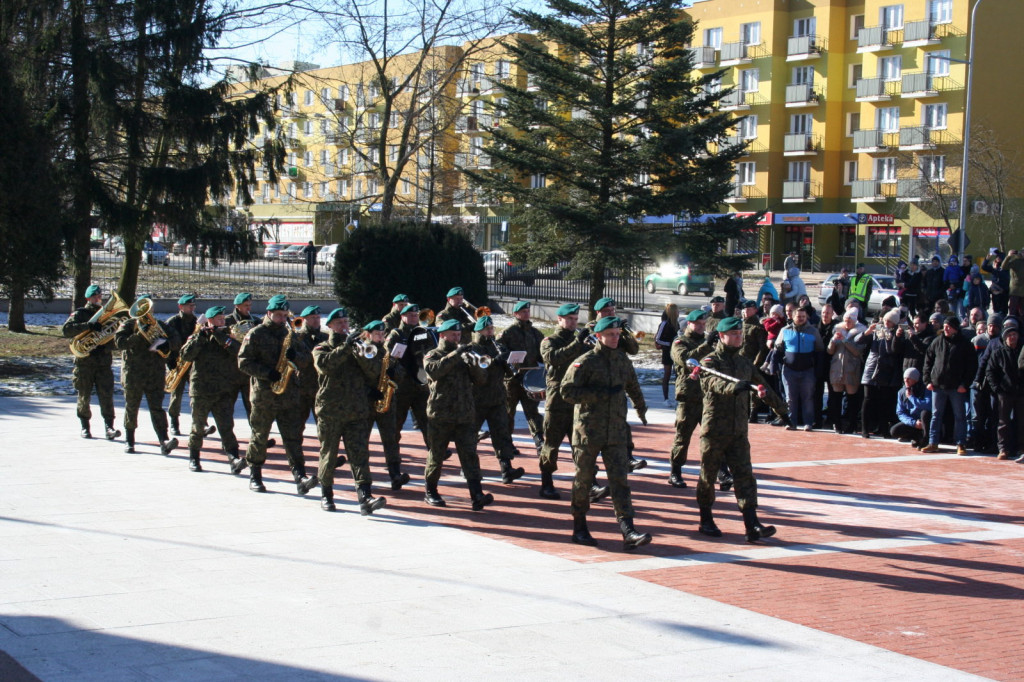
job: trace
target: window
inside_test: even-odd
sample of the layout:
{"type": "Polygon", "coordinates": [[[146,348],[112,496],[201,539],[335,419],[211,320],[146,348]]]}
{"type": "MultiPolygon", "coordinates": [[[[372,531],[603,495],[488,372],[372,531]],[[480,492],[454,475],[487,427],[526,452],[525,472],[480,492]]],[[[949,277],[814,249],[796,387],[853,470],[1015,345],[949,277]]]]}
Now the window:
{"type": "Polygon", "coordinates": [[[371,113],[369,117],[368,128],[375,130],[379,128],[381,119],[379,113],[373,112],[375,113],[371,113]]]}
{"type": "Polygon", "coordinates": [[[270,196],[270,185],[265,183],[264,183],[262,187],[262,194],[264,201],[269,200],[270,196]]]}
{"type": "Polygon", "coordinates": [[[274,185],[274,197],[276,198],[280,198],[281,194],[280,187],[279,185],[274,185]]]}
{"type": "Polygon", "coordinates": [[[329,152],[326,150],[321,150],[320,157],[320,164],[325,167],[329,162],[329,152]]]}
{"type": "Polygon", "coordinates": [[[857,82],[863,78],[863,64],[851,64],[849,67],[849,75],[848,88],[857,88],[857,82]]]}
{"type": "Polygon", "coordinates": [[[897,159],[894,157],[875,158],[875,179],[887,183],[895,183],[897,180],[897,159]]]}
{"type": "Polygon", "coordinates": [[[351,123],[351,117],[345,116],[338,120],[338,131],[341,133],[345,133],[350,129],[351,123]]]}
{"type": "Polygon", "coordinates": [[[294,138],[298,137],[298,129],[297,124],[291,123],[289,126],[289,137],[294,138]]]}
{"type": "Polygon", "coordinates": [[[757,115],[749,115],[739,120],[737,131],[739,136],[744,140],[755,139],[757,136],[757,115]]]}
{"type": "Polygon", "coordinates": [[[879,75],[886,81],[897,81],[901,79],[901,70],[902,56],[892,56],[879,59],[879,75]]]}
{"type": "Polygon", "coordinates": [[[732,242],[732,253],[739,254],[752,254],[760,252],[760,227],[742,229],[740,233],[732,242]]]}
{"type": "Polygon", "coordinates": [[[393,163],[398,161],[399,155],[399,145],[395,144],[391,144],[388,148],[388,157],[389,161],[393,163]]]}
{"type": "Polygon", "coordinates": [[[411,184],[409,180],[404,177],[401,182],[401,194],[409,194],[411,191],[411,184]]]}
{"type": "Polygon", "coordinates": [[[847,114],[847,137],[852,137],[855,133],[861,129],[861,114],[858,112],[852,112],[847,114]]]}
{"type": "Polygon", "coordinates": [[[304,165],[309,167],[314,165],[314,156],[312,151],[305,151],[304,154],[304,165]]]}
{"type": "Polygon", "coordinates": [[[479,118],[483,116],[484,112],[484,102],[481,100],[474,100],[470,105],[470,110],[469,115],[479,118]]]}
{"type": "Polygon", "coordinates": [[[926,127],[933,130],[944,129],[947,127],[947,104],[942,103],[940,104],[931,104],[923,106],[922,124],[926,127]]]}
{"type": "Polygon", "coordinates": [[[393,109],[390,114],[389,121],[389,128],[398,128],[399,124],[399,112],[393,109]]]}
{"type": "Polygon", "coordinates": [[[327,102],[331,99],[330,94],[331,96],[331,91],[329,87],[326,87],[321,89],[320,97],[323,102],[327,102]]]}
{"type": "Polygon", "coordinates": [[[510,62],[506,60],[498,60],[495,64],[495,76],[499,79],[506,79],[510,77],[510,62]]]}
{"type": "Polygon", "coordinates": [[[378,192],[378,181],[375,179],[369,179],[367,182],[367,191],[369,195],[376,195],[378,192]]]}
{"type": "Polygon", "coordinates": [[[375,100],[379,97],[381,93],[380,89],[380,85],[375,79],[369,83],[368,88],[368,96],[371,101],[375,100]]]}
{"type": "Polygon", "coordinates": [[[756,185],[756,162],[742,162],[737,164],[737,174],[736,172],[737,183],[741,185],[756,185]]]}
{"type": "Polygon", "coordinates": [[[898,256],[901,248],[901,241],[900,228],[893,226],[877,226],[873,225],[868,227],[867,244],[868,257],[885,257],[898,256]]]}
{"type": "Polygon", "coordinates": [[[721,77],[715,77],[708,81],[705,87],[705,92],[708,94],[715,94],[721,91],[722,84],[721,77]]]}
{"type": "Polygon", "coordinates": [[[538,189],[546,187],[546,178],[545,174],[533,174],[530,178],[530,185],[531,189],[538,189]]]}
{"type": "Polygon", "coordinates": [[[358,199],[363,197],[362,184],[362,179],[356,179],[354,186],[354,198],[358,199]]]}
{"type": "Polygon", "coordinates": [[[865,15],[855,15],[850,18],[850,40],[857,40],[859,37],[859,31],[865,27],[865,15]]]}
{"type": "Polygon", "coordinates": [[[291,166],[295,166],[297,163],[297,152],[288,152],[288,164],[291,166]]]}
{"type": "Polygon", "coordinates": [[[296,198],[296,183],[292,182],[293,183],[288,183],[287,188],[287,194],[289,198],[296,198]]]}
{"type": "Polygon", "coordinates": [[[480,136],[474,136],[470,138],[470,154],[477,155],[483,153],[483,138],[480,136]]]}
{"type": "Polygon", "coordinates": [[[903,14],[903,5],[892,5],[880,8],[880,24],[884,29],[891,30],[897,30],[902,29],[904,25],[903,14]]]}
{"type": "Polygon", "coordinates": [[[485,66],[483,63],[475,63],[470,66],[470,74],[471,80],[476,81],[483,80],[485,74],[484,70],[485,66]]]}
{"type": "Polygon", "coordinates": [[[816,32],[816,17],[806,17],[808,18],[794,19],[794,36],[797,37],[814,36],[816,32]]]}
{"type": "Polygon", "coordinates": [[[788,165],[788,181],[800,182],[798,181],[806,182],[810,180],[810,172],[811,170],[809,161],[803,161],[799,162],[790,162],[788,165]]]}
{"type": "Polygon", "coordinates": [[[339,196],[343,198],[348,196],[348,180],[339,180],[337,183],[337,188],[339,196]]]}
{"type": "Polygon", "coordinates": [[[338,98],[346,102],[350,96],[350,89],[348,85],[344,85],[339,88],[338,94],[339,96],[338,98]]]}
{"type": "Polygon", "coordinates": [[[320,121],[320,134],[326,136],[328,133],[328,122],[325,118],[320,121]]]}
{"type": "Polygon", "coordinates": [[[338,151],[337,156],[337,162],[339,166],[346,166],[349,161],[349,149],[343,149],[338,151]]]}
{"type": "Polygon", "coordinates": [[[746,45],[759,45],[761,41],[761,26],[760,22],[752,22],[750,23],[741,24],[740,31],[742,42],[746,45]]]}
{"type": "Polygon", "coordinates": [[[703,45],[706,47],[712,47],[717,50],[721,50],[723,35],[723,28],[717,28],[705,29],[703,34],[704,38],[703,45]]]}
{"type": "Polygon", "coordinates": [[[856,226],[852,225],[841,225],[839,235],[839,247],[837,256],[852,257],[856,256],[856,226]]]}
{"type": "Polygon", "coordinates": [[[795,134],[810,134],[812,129],[813,118],[811,114],[798,114],[790,116],[790,133],[795,134]]]}
{"type": "Polygon", "coordinates": [[[939,50],[926,53],[925,60],[926,72],[934,76],[949,76],[950,72],[950,60],[951,54],[950,50],[939,50]]]}
{"type": "Polygon", "coordinates": [[[844,180],[844,184],[849,185],[858,180],[858,161],[845,161],[844,180]]]}
{"type": "Polygon", "coordinates": [[[741,90],[744,92],[757,92],[759,87],[759,69],[754,68],[740,71],[740,76],[741,90]]]}
{"type": "Polygon", "coordinates": [[[884,132],[898,132],[900,128],[900,112],[899,107],[885,107],[876,110],[876,128],[884,132]]]}
{"type": "Polygon", "coordinates": [[[314,93],[312,90],[306,90],[304,94],[304,105],[309,106],[313,105],[314,93]]]}
{"type": "Polygon", "coordinates": [[[793,68],[793,75],[792,84],[800,84],[813,85],[814,77],[814,67],[810,66],[802,66],[793,68]]]}
{"type": "Polygon", "coordinates": [[[919,165],[920,177],[924,178],[930,181],[940,182],[944,181],[945,156],[923,156],[919,157],[919,165]]]}
{"type": "Polygon", "coordinates": [[[952,23],[952,10],[953,0],[930,0],[928,8],[928,12],[929,20],[932,25],[952,23]]]}
{"type": "Polygon", "coordinates": [[[313,120],[305,120],[303,126],[303,131],[305,135],[313,135],[313,120]]]}

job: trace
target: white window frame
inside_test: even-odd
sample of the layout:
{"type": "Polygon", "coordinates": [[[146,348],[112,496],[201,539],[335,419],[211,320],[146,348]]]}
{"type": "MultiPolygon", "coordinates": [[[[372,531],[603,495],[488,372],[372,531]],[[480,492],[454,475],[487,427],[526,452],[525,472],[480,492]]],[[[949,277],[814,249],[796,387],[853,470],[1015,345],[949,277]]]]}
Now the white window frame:
{"type": "Polygon", "coordinates": [[[402,183],[401,188],[401,194],[409,194],[411,191],[411,184],[409,178],[402,178],[401,183],[402,183]]]}
{"type": "Polygon", "coordinates": [[[508,60],[500,59],[495,62],[494,72],[497,79],[506,79],[510,77],[511,73],[511,64],[508,60]]]}
{"type": "Polygon", "coordinates": [[[305,135],[313,135],[313,121],[307,118],[303,125],[303,131],[305,135]]]}
{"type": "Polygon", "coordinates": [[[718,27],[712,28],[704,29],[703,36],[703,46],[708,47],[712,47],[717,50],[721,49],[723,42],[723,28],[718,27]]]}
{"type": "Polygon", "coordinates": [[[320,165],[324,166],[328,165],[329,161],[329,153],[327,149],[322,149],[320,155],[320,165]]]}
{"type": "Polygon", "coordinates": [[[925,104],[922,109],[922,125],[932,130],[943,130],[947,128],[948,122],[948,107],[947,103],[938,103],[934,104],[925,104]]]}
{"type": "Polygon", "coordinates": [[[739,73],[740,86],[740,90],[744,92],[758,92],[759,88],[759,69],[757,68],[741,69],[739,73]]]}
{"type": "Polygon", "coordinates": [[[546,187],[546,175],[541,173],[536,174],[532,174],[530,177],[530,185],[531,189],[540,189],[546,187]]]}
{"type": "Polygon", "coordinates": [[[850,40],[859,40],[859,30],[866,26],[865,14],[859,14],[850,16],[850,40]]]}
{"type": "Polygon", "coordinates": [[[305,106],[312,106],[314,102],[314,98],[315,94],[312,90],[305,90],[304,98],[304,102],[305,106]]]}
{"type": "Polygon", "coordinates": [[[330,87],[323,87],[320,94],[322,102],[329,102],[331,99],[331,91],[330,87]]]}
{"type": "Polygon", "coordinates": [[[296,152],[288,152],[288,165],[292,166],[296,166],[298,157],[296,152]]]}
{"type": "Polygon", "coordinates": [[[736,166],[736,176],[737,184],[749,186],[756,185],[756,162],[739,162],[736,166]]]}
{"type": "Polygon", "coordinates": [[[388,160],[393,163],[398,161],[399,151],[399,145],[395,144],[390,144],[388,147],[388,160]]]}
{"type": "Polygon", "coordinates": [[[338,95],[338,99],[342,100],[346,102],[350,99],[350,87],[346,84],[339,87],[338,95]]]}
{"type": "Polygon", "coordinates": [[[761,21],[744,23],[740,25],[740,31],[741,41],[746,45],[759,45],[761,42],[761,21]]]}
{"type": "Polygon", "coordinates": [[[798,66],[793,68],[791,85],[804,84],[811,86],[814,84],[815,72],[815,68],[812,66],[798,66]]]}
{"type": "Polygon", "coordinates": [[[880,157],[874,159],[875,179],[883,183],[897,183],[897,175],[898,159],[895,157],[880,157]]]}
{"type": "Polygon", "coordinates": [[[338,165],[343,167],[348,165],[349,159],[349,148],[338,150],[337,155],[338,165]]]}
{"type": "Polygon", "coordinates": [[[883,107],[876,109],[876,129],[885,132],[898,132],[900,129],[900,107],[883,107]]]}
{"type": "Polygon", "coordinates": [[[897,81],[901,80],[902,76],[902,56],[897,55],[895,56],[883,57],[879,59],[878,66],[878,75],[884,80],[888,82],[897,81]]]}
{"type": "Polygon", "coordinates": [[[802,18],[794,19],[793,27],[793,37],[813,37],[816,33],[816,17],[812,16],[802,18]]]}
{"type": "Polygon", "coordinates": [[[897,5],[891,5],[880,7],[879,12],[879,25],[888,30],[900,30],[904,28],[904,5],[899,4],[897,5]]]}
{"type": "Polygon", "coordinates": [[[337,181],[338,193],[339,197],[343,198],[347,197],[349,188],[347,179],[342,179],[337,181]]]}
{"type": "Polygon", "coordinates": [[[857,63],[855,64],[850,64],[849,68],[848,89],[856,89],[858,80],[863,79],[863,63],[857,63]]]}
{"type": "Polygon", "coordinates": [[[861,128],[862,117],[861,112],[857,111],[858,112],[848,112],[846,119],[846,137],[853,137],[855,132],[859,131],[861,128]],[[856,126],[854,126],[854,121],[856,121],[856,126]]]}
{"type": "Polygon", "coordinates": [[[935,77],[946,77],[950,75],[951,54],[951,50],[938,50],[925,53],[925,71],[929,74],[935,77]]]}
{"type": "Polygon", "coordinates": [[[803,134],[808,135],[812,133],[813,127],[813,114],[802,113],[800,114],[794,114],[790,116],[790,134],[803,134]]]}
{"type": "Polygon", "coordinates": [[[740,119],[737,125],[737,132],[740,138],[746,140],[757,139],[757,132],[758,116],[756,115],[748,115],[740,119]]]}
{"type": "Polygon", "coordinates": [[[810,161],[796,161],[788,163],[788,171],[787,180],[791,182],[809,182],[811,179],[811,165],[810,161]]]}
{"type": "Polygon", "coordinates": [[[928,4],[928,18],[931,25],[945,24],[952,23],[953,17],[953,0],[931,0],[928,4]]]}
{"type": "Polygon", "coordinates": [[[858,180],[859,172],[859,162],[856,160],[847,160],[844,165],[844,185],[851,186],[853,182],[858,180]]]}
{"type": "Polygon", "coordinates": [[[312,150],[304,152],[304,166],[310,167],[314,165],[314,156],[312,150]]]}
{"type": "Polygon", "coordinates": [[[918,163],[919,177],[926,179],[933,182],[945,182],[945,155],[929,155],[918,157],[918,163]]]}

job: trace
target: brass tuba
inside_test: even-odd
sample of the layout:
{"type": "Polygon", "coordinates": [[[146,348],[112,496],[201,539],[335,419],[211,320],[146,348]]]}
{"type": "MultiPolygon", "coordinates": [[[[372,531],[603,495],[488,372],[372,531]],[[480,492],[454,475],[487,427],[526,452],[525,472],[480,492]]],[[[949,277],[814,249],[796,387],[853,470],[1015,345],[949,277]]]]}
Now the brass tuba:
{"type": "MultiPolygon", "coordinates": [[[[136,321],[138,331],[151,345],[159,338],[167,338],[162,327],[152,313],[153,303],[149,297],[139,297],[132,305],[129,311],[129,316],[136,321]]],[[[155,352],[165,359],[170,355],[170,351],[156,347],[155,352]]]]}
{"type": "Polygon", "coordinates": [[[259,324],[256,320],[249,319],[245,320],[241,320],[231,327],[229,333],[230,337],[239,343],[243,342],[245,337],[248,333],[250,331],[259,324]]]}
{"type": "Polygon", "coordinates": [[[112,341],[124,314],[129,310],[129,306],[122,300],[116,292],[112,292],[106,303],[89,319],[88,324],[97,323],[102,324],[102,329],[98,331],[87,330],[74,337],[70,343],[70,350],[75,357],[80,358],[88,357],[93,350],[112,341]]]}

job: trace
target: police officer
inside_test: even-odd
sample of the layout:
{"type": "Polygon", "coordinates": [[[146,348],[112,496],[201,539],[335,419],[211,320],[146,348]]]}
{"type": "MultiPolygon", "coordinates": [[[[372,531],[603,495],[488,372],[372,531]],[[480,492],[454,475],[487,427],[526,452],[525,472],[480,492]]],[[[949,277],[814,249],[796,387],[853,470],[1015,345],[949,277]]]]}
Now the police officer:
{"type": "Polygon", "coordinates": [[[246,335],[238,355],[239,368],[251,377],[250,388],[253,411],[249,419],[252,432],[245,459],[233,471],[238,474],[246,463],[251,467],[249,488],[256,492],[266,492],[262,477],[262,468],[265,462],[268,436],[272,424],[276,421],[283,441],[289,466],[299,494],[304,495],[316,486],[317,478],[307,476],[302,450],[302,425],[298,386],[293,375],[281,393],[275,393],[271,387],[282,378],[282,367],[286,367],[285,361],[297,364],[308,360],[308,352],[295,338],[288,319],[288,302],[285,296],[277,295],[268,300],[266,318],[246,335]]]}
{"type": "MultiPolygon", "coordinates": [[[[77,404],[77,414],[80,421],[82,438],[91,438],[90,425],[91,414],[90,401],[93,388],[95,388],[102,418],[105,425],[105,437],[110,441],[120,436],[121,432],[114,428],[115,413],[113,400],[114,380],[112,369],[112,347],[109,343],[96,346],[85,358],[75,357],[72,379],[78,395],[77,404]]],[[[62,327],[62,333],[65,338],[73,338],[87,331],[97,332],[103,328],[99,322],[92,323],[88,322],[102,307],[102,292],[99,286],[91,285],[85,291],[86,305],[74,311],[62,327]]]]}
{"type": "MultiPolygon", "coordinates": [[[[532,325],[530,303],[526,301],[520,301],[513,305],[514,324],[503,331],[497,341],[499,346],[508,351],[522,351],[526,354],[520,366],[527,368],[537,367],[541,359],[540,344],[545,336],[532,325]]],[[[531,435],[539,451],[543,443],[543,425],[539,410],[539,402],[530,397],[523,386],[521,373],[515,372],[506,379],[507,407],[507,417],[509,424],[509,430],[514,432],[516,411],[521,403],[531,435]]]]}
{"type": "Polygon", "coordinates": [[[382,321],[385,329],[385,333],[389,333],[393,329],[397,328],[401,322],[401,312],[404,307],[409,304],[409,297],[405,294],[398,294],[393,298],[391,310],[385,316],[382,321]]]}
{"type": "Polygon", "coordinates": [[[873,283],[872,275],[865,273],[865,263],[858,263],[856,267],[856,272],[850,281],[849,301],[859,301],[864,311],[867,311],[872,291],[873,283]]]}
{"type": "Polygon", "coordinates": [[[689,444],[694,430],[700,421],[703,407],[703,398],[698,380],[691,376],[691,370],[687,363],[691,359],[700,360],[713,350],[718,337],[717,331],[705,335],[708,312],[698,309],[688,312],[686,330],[676,338],[671,347],[671,355],[676,371],[676,397],[677,403],[675,425],[676,431],[671,451],[669,485],[676,488],[684,488],[688,485],[682,477],[681,469],[686,463],[689,444]]]}
{"type": "Polygon", "coordinates": [[[478,431],[487,423],[492,443],[499,461],[503,483],[508,484],[523,476],[525,472],[522,467],[513,467],[511,461],[517,454],[513,442],[506,409],[506,389],[505,376],[508,369],[507,361],[507,352],[499,348],[494,339],[494,328],[492,318],[486,315],[476,319],[471,350],[489,364],[485,370],[487,382],[473,385],[473,395],[476,419],[475,424],[478,431]]]}
{"type": "MultiPolygon", "coordinates": [[[[115,335],[114,344],[117,349],[122,351],[122,371],[121,376],[125,394],[125,421],[126,441],[125,452],[134,453],[138,411],[145,396],[153,427],[160,443],[160,452],[166,456],[179,445],[177,440],[168,438],[167,416],[163,408],[165,369],[165,359],[160,353],[172,352],[181,346],[174,331],[153,317],[153,323],[161,328],[158,332],[150,329],[147,322],[128,319],[122,323],[115,335]]],[[[150,297],[146,294],[139,299],[150,297]]]]}
{"type": "MultiPolygon", "coordinates": [[[[183,342],[190,337],[197,327],[197,319],[195,314],[196,304],[196,296],[192,294],[184,294],[178,300],[178,313],[166,320],[166,325],[176,333],[178,339],[183,342]]],[[[175,436],[182,436],[179,421],[185,386],[188,376],[179,381],[171,395],[167,412],[170,419],[170,426],[171,434],[175,436]]],[[[178,351],[172,351],[168,356],[166,362],[167,370],[174,370],[179,362],[179,355],[178,351]]]]}
{"type": "Polygon", "coordinates": [[[646,423],[646,405],[632,364],[626,355],[617,350],[622,330],[622,321],[616,317],[603,317],[596,322],[594,330],[598,337],[598,345],[573,363],[566,373],[560,386],[561,395],[566,401],[575,405],[574,424],[572,440],[574,461],[576,466],[571,505],[574,523],[572,539],[575,543],[593,546],[597,544],[587,528],[586,515],[590,506],[590,491],[594,482],[597,455],[602,454],[608,476],[613,504],[623,537],[624,547],[630,549],[649,543],[652,535],[636,531],[633,523],[634,513],[627,476],[629,431],[626,427],[626,394],[630,397],[641,420],[646,423]]]}
{"type": "Polygon", "coordinates": [[[436,316],[436,322],[439,326],[443,321],[455,320],[459,322],[461,331],[460,344],[467,344],[471,342],[472,333],[476,317],[476,308],[464,300],[464,288],[456,286],[450,289],[446,294],[447,304],[436,316]]]}
{"type": "MultiPolygon", "coordinates": [[[[367,353],[359,351],[360,335],[351,333],[348,327],[348,316],[344,308],[337,308],[328,315],[329,339],[317,345],[313,352],[314,364],[320,378],[320,386],[316,397],[318,434],[321,444],[318,476],[322,491],[321,508],[326,511],[335,511],[333,491],[334,477],[338,461],[339,442],[343,439],[355,482],[361,515],[369,515],[386,504],[386,499],[372,497],[369,463],[369,440],[373,422],[373,402],[383,357],[375,353],[373,358],[366,357],[367,353]]],[[[367,326],[367,336],[377,333],[379,342],[383,333],[383,322],[375,321],[367,326]]]]}
{"type": "Polygon", "coordinates": [[[316,422],[315,407],[315,402],[318,390],[318,380],[317,371],[313,365],[312,351],[319,344],[327,340],[328,334],[322,330],[320,318],[321,310],[319,306],[309,305],[301,311],[302,324],[296,332],[297,339],[303,344],[310,354],[308,363],[300,365],[297,363],[298,371],[297,376],[301,401],[303,430],[312,411],[316,422]]]}
{"type": "Polygon", "coordinates": [[[744,520],[747,541],[752,542],[775,534],[775,527],[761,525],[756,513],[757,501],[756,481],[753,477],[748,436],[749,392],[753,391],[779,414],[787,414],[788,410],[784,401],[768,386],[765,378],[752,362],[741,354],[742,341],[742,322],[737,318],[726,318],[717,325],[720,339],[714,350],[701,361],[701,366],[736,379],[727,379],[702,371],[698,373],[704,397],[701,440],[701,470],[696,493],[700,514],[699,532],[710,537],[720,537],[722,533],[714,522],[712,508],[715,498],[714,483],[722,461],[727,462],[735,480],[735,495],[744,520]]]}
{"type": "Polygon", "coordinates": [[[461,322],[451,318],[438,327],[439,345],[425,354],[424,367],[429,379],[430,395],[426,412],[430,420],[430,445],[428,462],[425,472],[425,501],[432,506],[447,506],[444,500],[439,494],[437,488],[448,445],[454,441],[464,476],[470,492],[473,510],[480,510],[493,502],[493,495],[483,492],[476,444],[475,413],[472,384],[486,382],[486,374],[478,365],[467,362],[465,356],[472,346],[458,344],[461,334],[461,322]]]}
{"type": "Polygon", "coordinates": [[[414,420],[423,435],[424,444],[429,447],[429,424],[427,414],[427,401],[429,394],[427,383],[427,376],[423,365],[425,354],[435,346],[433,338],[427,329],[419,325],[419,314],[420,308],[417,304],[411,303],[403,307],[401,313],[401,323],[387,335],[385,345],[391,355],[398,359],[394,378],[397,386],[394,398],[395,408],[395,420],[399,433],[403,427],[410,410],[413,412],[414,420]]]}
{"type": "Polygon", "coordinates": [[[211,412],[221,435],[221,443],[231,465],[237,466],[239,458],[239,443],[233,431],[233,416],[236,388],[233,382],[237,364],[237,349],[232,349],[233,341],[226,323],[223,306],[212,306],[206,310],[204,326],[197,328],[182,347],[179,355],[181,362],[192,362],[189,379],[191,403],[192,425],[189,440],[189,469],[196,472],[201,471],[200,453],[207,430],[207,419],[211,412]]]}

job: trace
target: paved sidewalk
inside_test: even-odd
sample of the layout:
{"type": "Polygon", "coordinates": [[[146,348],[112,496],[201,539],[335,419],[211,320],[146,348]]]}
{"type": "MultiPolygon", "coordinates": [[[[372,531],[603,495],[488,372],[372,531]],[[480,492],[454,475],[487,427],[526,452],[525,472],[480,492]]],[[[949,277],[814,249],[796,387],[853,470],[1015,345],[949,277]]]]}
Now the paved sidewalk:
{"type": "MultiPolygon", "coordinates": [[[[160,456],[144,417],[136,456],[122,453],[123,442],[79,439],[72,398],[0,398],[0,649],[41,680],[550,679],[977,680],[970,672],[1007,680],[1024,676],[1017,624],[1024,585],[1024,529],[1016,513],[1024,467],[983,458],[914,455],[893,443],[753,427],[764,520],[779,525],[779,536],[758,546],[744,544],[732,494],[722,495],[716,509],[726,537],[716,541],[696,535],[693,487],[678,492],[664,484],[673,413],[663,406],[651,410],[651,427],[634,427],[638,445],[652,465],[632,477],[639,529],[655,532],[655,543],[632,554],[622,551],[609,504],[594,505],[592,526],[601,549],[569,544],[568,491],[572,464],[567,454],[556,479],[563,501],[537,499],[536,457],[518,459],[530,474],[519,483],[502,486],[489,447],[480,450],[495,505],[472,513],[455,465],[446,467],[441,489],[450,505],[441,511],[424,506],[418,484],[388,496],[389,506],[368,519],[358,515],[347,467],[335,487],[339,513],[322,513],[316,492],[299,499],[276,447],[266,495],[250,493],[243,478],[230,475],[215,436],[207,440],[202,475],[187,472],[185,443],[170,457],[160,456]],[[975,610],[978,615],[941,634],[930,627],[975,610]],[[996,668],[973,661],[986,637],[996,668]],[[921,640],[938,651],[908,649],[905,642],[921,640]],[[879,636],[879,619],[888,626],[890,639],[879,636]]],[[[421,480],[425,452],[417,433],[407,433],[402,448],[415,484],[421,480]]],[[[312,424],[307,429],[306,462],[316,460],[312,424]]],[[[374,474],[383,481],[383,460],[374,444],[374,474]]],[[[0,679],[18,679],[0,655],[0,679]]],[[[520,449],[529,451],[524,430],[519,430],[520,449]]],[[[239,436],[248,436],[240,413],[239,436]]]]}

